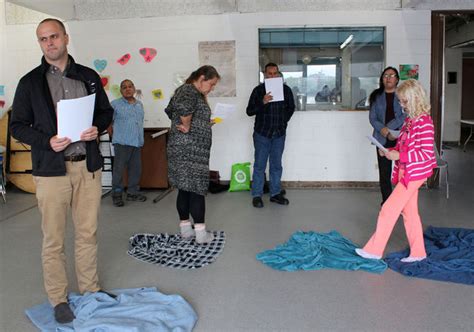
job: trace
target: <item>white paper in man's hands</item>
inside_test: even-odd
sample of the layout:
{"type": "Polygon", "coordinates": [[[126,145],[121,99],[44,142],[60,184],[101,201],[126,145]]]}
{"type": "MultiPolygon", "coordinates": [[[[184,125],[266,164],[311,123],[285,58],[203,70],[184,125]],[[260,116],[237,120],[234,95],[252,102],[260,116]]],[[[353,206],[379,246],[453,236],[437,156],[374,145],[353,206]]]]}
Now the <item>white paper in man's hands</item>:
{"type": "Polygon", "coordinates": [[[385,153],[386,153],[390,152],[377,140],[372,136],[368,135],[369,136],[366,136],[369,140],[370,141],[375,145],[381,150],[385,153]]]}
{"type": "Polygon", "coordinates": [[[74,99],[60,100],[57,104],[58,137],[62,138],[66,137],[70,138],[72,142],[80,141],[80,137],[82,132],[89,129],[92,125],[95,101],[96,94],[92,94],[84,97],[74,99]]]}
{"type": "Polygon", "coordinates": [[[276,77],[278,78],[273,78],[265,79],[265,88],[267,95],[269,91],[273,98],[270,102],[284,101],[283,82],[283,78],[281,77],[276,77]]]}

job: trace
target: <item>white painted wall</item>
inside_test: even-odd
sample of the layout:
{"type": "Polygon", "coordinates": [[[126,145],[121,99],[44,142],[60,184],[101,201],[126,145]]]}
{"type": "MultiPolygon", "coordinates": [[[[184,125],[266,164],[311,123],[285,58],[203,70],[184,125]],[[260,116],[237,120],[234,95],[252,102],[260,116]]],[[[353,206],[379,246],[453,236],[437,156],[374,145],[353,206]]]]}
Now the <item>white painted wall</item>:
{"type": "Polygon", "coordinates": [[[5,95],[0,97],[0,99],[6,101],[5,107],[0,109],[0,116],[1,118],[11,105],[13,101],[14,94],[18,80],[25,74],[39,64],[42,53],[36,41],[35,32],[37,23],[48,16],[44,14],[21,7],[6,3],[5,0],[0,0],[0,85],[5,85],[5,95]],[[11,21],[15,21],[16,18],[19,21],[36,22],[33,24],[21,24],[7,25],[6,22],[11,21]],[[9,6],[8,18],[5,8],[9,6]]]}
{"type": "MultiPolygon", "coordinates": [[[[118,83],[125,77],[131,78],[144,93],[147,127],[168,126],[169,122],[163,112],[174,89],[173,78],[176,73],[189,73],[198,67],[198,41],[236,40],[237,98],[210,98],[211,107],[217,102],[234,103],[239,112],[223,123],[214,126],[213,146],[211,154],[211,169],[220,170],[223,179],[229,179],[231,164],[236,162],[253,161],[253,118],[246,117],[245,110],[249,95],[258,81],[258,38],[257,29],[261,27],[308,26],[321,27],[346,26],[386,26],[386,65],[420,64],[420,80],[427,89],[429,84],[431,42],[430,11],[397,10],[393,11],[343,11],[234,14],[151,18],[99,21],[74,21],[67,24],[71,39],[70,52],[78,62],[92,67],[93,59],[106,59],[109,64],[103,74],[111,76],[113,83],[118,83]],[[142,47],[155,47],[159,53],[153,62],[146,65],[137,50],[142,47]],[[162,88],[166,99],[157,101],[152,99],[150,91],[156,88],[162,88]],[[133,54],[129,64],[123,67],[114,62],[125,53],[133,54]]],[[[310,112],[296,112],[289,125],[284,158],[283,181],[378,181],[375,151],[364,136],[371,133],[367,112],[314,111],[310,112]]],[[[7,48],[2,48],[8,84],[7,94],[10,99],[18,78],[38,64],[41,54],[34,35],[35,25],[16,26],[6,26],[3,35],[7,41],[7,48]]]]}

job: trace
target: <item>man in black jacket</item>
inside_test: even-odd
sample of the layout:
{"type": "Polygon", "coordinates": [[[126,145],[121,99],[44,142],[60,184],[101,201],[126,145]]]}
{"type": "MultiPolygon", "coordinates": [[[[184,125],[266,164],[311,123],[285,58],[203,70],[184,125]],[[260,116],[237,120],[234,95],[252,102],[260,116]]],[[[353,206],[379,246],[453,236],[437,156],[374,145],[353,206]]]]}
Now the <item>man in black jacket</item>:
{"type": "MultiPolygon", "coordinates": [[[[285,197],[281,187],[282,165],[282,156],[285,144],[287,124],[294,112],[295,107],[293,94],[290,88],[285,84],[283,85],[284,101],[273,101],[273,97],[270,91],[265,91],[265,84],[262,83],[253,89],[246,111],[248,116],[256,116],[255,121],[253,137],[254,142],[255,154],[252,188],[253,206],[257,208],[263,208],[262,196],[265,179],[264,173],[266,168],[267,162],[269,159],[270,183],[270,201],[282,205],[289,205],[289,200],[285,197]]],[[[281,77],[278,67],[275,63],[267,63],[264,70],[264,75],[266,79],[273,78],[281,77]]]]}
{"type": "Polygon", "coordinates": [[[75,233],[75,266],[80,293],[101,291],[98,280],[97,267],[97,243],[96,239],[97,221],[101,197],[101,170],[103,161],[98,148],[98,134],[106,129],[111,123],[113,112],[101,83],[100,77],[91,69],[75,63],[73,58],[68,54],[67,48],[69,37],[62,22],[55,19],[45,19],[38,26],[36,32],[39,43],[44,56],[41,65],[31,71],[20,80],[15,95],[10,126],[13,137],[31,146],[33,179],[35,183],[39,209],[42,215],[42,229],[43,233],[42,258],[44,285],[50,302],[53,306],[56,320],[60,323],[69,323],[75,318],[67,302],[67,279],[64,244],[67,214],[71,207],[75,233]],[[68,137],[57,137],[57,104],[60,100],[83,97],[95,93],[95,106],[92,126],[81,134],[80,141],[72,142],[68,137]]]}

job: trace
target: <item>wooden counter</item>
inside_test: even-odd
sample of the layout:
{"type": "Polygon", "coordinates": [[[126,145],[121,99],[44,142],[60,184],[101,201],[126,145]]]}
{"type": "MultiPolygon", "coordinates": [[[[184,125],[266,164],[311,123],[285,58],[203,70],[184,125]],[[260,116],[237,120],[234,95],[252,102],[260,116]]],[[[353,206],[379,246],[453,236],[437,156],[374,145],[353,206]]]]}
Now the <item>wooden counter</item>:
{"type": "Polygon", "coordinates": [[[156,188],[161,189],[169,187],[168,180],[168,167],[166,146],[167,144],[168,133],[159,136],[153,139],[152,135],[162,130],[168,129],[170,128],[144,128],[144,145],[142,149],[142,173],[140,183],[140,188],[156,188]]]}

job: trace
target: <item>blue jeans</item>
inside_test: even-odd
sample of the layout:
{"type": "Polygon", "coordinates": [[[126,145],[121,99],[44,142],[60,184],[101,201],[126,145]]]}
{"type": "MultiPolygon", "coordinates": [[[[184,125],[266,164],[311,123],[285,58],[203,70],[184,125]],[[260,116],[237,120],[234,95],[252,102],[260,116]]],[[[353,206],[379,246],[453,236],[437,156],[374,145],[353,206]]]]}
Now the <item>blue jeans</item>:
{"type": "Polygon", "coordinates": [[[253,174],[252,191],[252,197],[259,197],[263,195],[263,188],[265,180],[264,175],[268,159],[269,159],[270,187],[270,192],[271,196],[275,196],[281,192],[282,160],[282,156],[284,148],[286,135],[276,137],[268,138],[259,134],[254,132],[253,136],[255,152],[255,158],[253,174]]]}
{"type": "Polygon", "coordinates": [[[123,180],[123,175],[126,168],[128,177],[127,193],[134,194],[139,193],[139,184],[141,176],[141,148],[126,145],[114,144],[115,157],[113,162],[112,189],[113,193],[120,193],[124,191],[123,180]]]}

